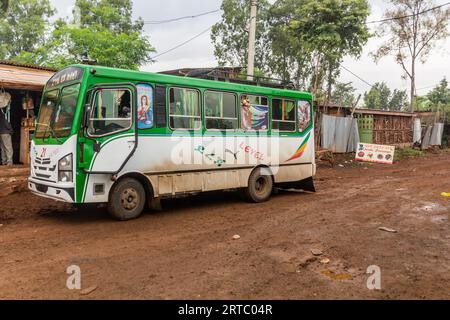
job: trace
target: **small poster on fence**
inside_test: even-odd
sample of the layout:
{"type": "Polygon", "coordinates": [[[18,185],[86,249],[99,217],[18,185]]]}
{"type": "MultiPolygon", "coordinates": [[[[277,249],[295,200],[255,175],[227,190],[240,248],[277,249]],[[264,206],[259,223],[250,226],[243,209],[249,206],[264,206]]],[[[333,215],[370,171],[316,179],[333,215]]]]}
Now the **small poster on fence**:
{"type": "Polygon", "coordinates": [[[384,164],[393,164],[395,151],[395,147],[386,145],[379,145],[360,143],[357,150],[355,160],[357,161],[377,163],[384,164]]]}

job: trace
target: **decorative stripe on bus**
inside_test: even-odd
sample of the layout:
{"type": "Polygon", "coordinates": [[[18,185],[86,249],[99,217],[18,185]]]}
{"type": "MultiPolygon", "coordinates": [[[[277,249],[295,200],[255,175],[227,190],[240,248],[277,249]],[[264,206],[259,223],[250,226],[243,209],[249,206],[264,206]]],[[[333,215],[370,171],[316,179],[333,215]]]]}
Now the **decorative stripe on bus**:
{"type": "Polygon", "coordinates": [[[310,132],[293,156],[286,161],[287,162],[295,160],[301,157],[304,153],[308,144],[308,142],[311,134],[310,132]]]}
{"type": "Polygon", "coordinates": [[[312,161],[307,163],[296,163],[290,164],[268,165],[254,165],[234,167],[224,167],[219,169],[215,168],[201,169],[197,169],[174,171],[169,171],[147,172],[143,174],[147,176],[164,175],[174,175],[178,174],[199,173],[212,172],[229,171],[233,171],[253,169],[262,166],[271,168],[284,167],[302,166],[307,165],[313,165],[312,161]]]}

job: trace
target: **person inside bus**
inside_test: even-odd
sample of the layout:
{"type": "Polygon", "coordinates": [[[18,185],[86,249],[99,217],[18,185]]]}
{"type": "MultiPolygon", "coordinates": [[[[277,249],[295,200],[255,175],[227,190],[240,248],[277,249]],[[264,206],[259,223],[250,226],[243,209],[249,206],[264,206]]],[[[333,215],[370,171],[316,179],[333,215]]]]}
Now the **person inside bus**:
{"type": "Polygon", "coordinates": [[[130,126],[131,118],[130,95],[129,91],[124,91],[108,91],[100,92],[97,102],[100,113],[97,117],[99,117],[93,123],[93,129],[97,135],[103,135],[127,128],[130,126]],[[119,92],[120,96],[116,98],[119,92]]]}
{"type": "Polygon", "coordinates": [[[125,91],[120,98],[119,113],[119,118],[127,119],[131,118],[131,106],[130,108],[131,102],[130,95],[128,91],[125,91]]]}

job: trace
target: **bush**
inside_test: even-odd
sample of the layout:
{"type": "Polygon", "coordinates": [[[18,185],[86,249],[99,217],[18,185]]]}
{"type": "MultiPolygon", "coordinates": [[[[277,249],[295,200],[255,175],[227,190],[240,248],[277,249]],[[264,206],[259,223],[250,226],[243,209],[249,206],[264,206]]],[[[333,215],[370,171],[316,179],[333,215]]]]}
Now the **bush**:
{"type": "Polygon", "coordinates": [[[395,161],[398,161],[404,158],[415,157],[420,157],[425,155],[424,151],[407,147],[409,148],[397,149],[396,148],[395,155],[395,161]]]}

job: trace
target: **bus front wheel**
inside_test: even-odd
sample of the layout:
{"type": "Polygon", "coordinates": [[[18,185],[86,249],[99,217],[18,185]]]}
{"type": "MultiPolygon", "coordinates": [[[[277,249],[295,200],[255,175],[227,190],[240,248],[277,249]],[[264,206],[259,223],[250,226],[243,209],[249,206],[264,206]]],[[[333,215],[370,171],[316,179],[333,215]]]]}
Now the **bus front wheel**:
{"type": "Polygon", "coordinates": [[[126,178],[116,183],[116,184],[111,191],[110,197],[108,205],[108,210],[111,216],[120,221],[125,221],[137,218],[142,214],[146,201],[145,190],[141,183],[135,179],[131,178],[126,178]]]}
{"type": "Polygon", "coordinates": [[[244,191],[244,197],[248,200],[252,202],[258,203],[268,201],[272,193],[273,189],[273,180],[271,175],[269,174],[268,169],[262,168],[258,168],[253,171],[249,178],[249,182],[248,186],[244,191]]]}

